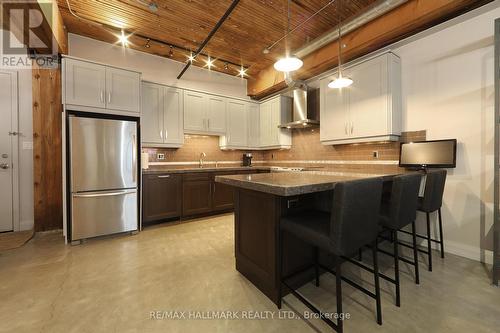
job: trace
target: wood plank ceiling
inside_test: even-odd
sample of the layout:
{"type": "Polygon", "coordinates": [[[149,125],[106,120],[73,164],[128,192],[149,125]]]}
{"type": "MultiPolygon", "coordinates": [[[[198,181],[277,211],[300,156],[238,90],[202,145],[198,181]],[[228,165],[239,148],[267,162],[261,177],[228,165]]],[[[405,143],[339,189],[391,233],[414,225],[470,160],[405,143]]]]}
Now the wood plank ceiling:
{"type": "MultiPolygon", "coordinates": [[[[57,0],[65,23],[69,32],[116,44],[120,28],[132,34],[129,38],[131,48],[185,62],[190,50],[195,50],[230,5],[232,0],[57,0]],[[98,26],[77,18],[68,9],[67,1],[75,15],[103,24],[98,26]],[[147,4],[152,1],[159,7],[156,12],[149,10],[147,4]]],[[[217,60],[213,69],[236,76],[241,65],[248,69],[247,73],[251,77],[271,65],[284,54],[284,42],[277,44],[269,54],[263,54],[263,49],[282,37],[286,30],[287,0],[242,0],[206,47],[203,53],[217,60]]],[[[294,50],[336,26],[338,17],[336,1],[294,33],[289,42],[290,48],[294,50]]],[[[326,0],[291,0],[291,28],[295,27],[330,1],[326,0]]],[[[342,2],[341,19],[346,20],[366,10],[375,0],[351,0],[342,2]]],[[[205,67],[204,56],[199,58],[192,65],[205,67]]]]}

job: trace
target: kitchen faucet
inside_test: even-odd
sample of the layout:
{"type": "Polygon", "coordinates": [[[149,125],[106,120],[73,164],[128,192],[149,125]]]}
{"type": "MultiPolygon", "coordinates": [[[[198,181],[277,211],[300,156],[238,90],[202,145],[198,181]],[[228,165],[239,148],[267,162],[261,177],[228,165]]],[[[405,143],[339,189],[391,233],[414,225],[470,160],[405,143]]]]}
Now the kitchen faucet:
{"type": "Polygon", "coordinates": [[[203,168],[203,162],[204,162],[203,158],[207,156],[205,152],[201,152],[203,153],[200,153],[199,163],[199,167],[202,168],[203,168]]]}

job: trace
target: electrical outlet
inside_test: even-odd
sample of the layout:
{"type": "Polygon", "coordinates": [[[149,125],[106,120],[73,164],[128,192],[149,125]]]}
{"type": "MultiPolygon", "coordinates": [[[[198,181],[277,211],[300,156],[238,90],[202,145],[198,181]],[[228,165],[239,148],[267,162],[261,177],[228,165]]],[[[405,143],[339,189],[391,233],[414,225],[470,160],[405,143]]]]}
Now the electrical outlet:
{"type": "Polygon", "coordinates": [[[373,151],[373,157],[377,159],[379,158],[379,152],[377,151],[373,151]]]}
{"type": "Polygon", "coordinates": [[[165,154],[163,153],[158,153],[157,155],[157,159],[160,160],[164,160],[165,158],[165,154]]]}

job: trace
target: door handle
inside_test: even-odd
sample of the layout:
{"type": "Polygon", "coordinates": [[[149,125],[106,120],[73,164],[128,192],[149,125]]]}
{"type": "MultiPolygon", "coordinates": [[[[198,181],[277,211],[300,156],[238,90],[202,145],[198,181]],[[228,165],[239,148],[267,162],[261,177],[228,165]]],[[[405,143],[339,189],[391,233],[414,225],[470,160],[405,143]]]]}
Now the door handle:
{"type": "Polygon", "coordinates": [[[0,169],[7,169],[9,168],[9,164],[5,163],[0,163],[0,169]]]}
{"type": "Polygon", "coordinates": [[[132,163],[133,181],[136,182],[137,180],[136,178],[137,174],[137,168],[136,170],[137,164],[137,157],[136,159],[137,153],[137,144],[136,135],[133,135],[132,138],[133,142],[132,143],[132,163]]]}
{"type": "Polygon", "coordinates": [[[122,191],[106,192],[102,193],[82,194],[73,194],[73,197],[78,198],[92,198],[96,197],[113,196],[123,195],[137,192],[134,190],[124,190],[122,191]]]}

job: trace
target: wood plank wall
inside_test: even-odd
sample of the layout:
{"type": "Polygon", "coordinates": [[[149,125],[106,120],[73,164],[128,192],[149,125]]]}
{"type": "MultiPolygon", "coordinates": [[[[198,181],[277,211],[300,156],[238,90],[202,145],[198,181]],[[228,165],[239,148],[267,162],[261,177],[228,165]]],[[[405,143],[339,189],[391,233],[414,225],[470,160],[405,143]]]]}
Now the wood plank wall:
{"type": "Polygon", "coordinates": [[[62,198],[62,140],[61,135],[62,131],[61,118],[63,109],[61,95],[61,69],[43,69],[34,64],[32,71],[33,115],[33,132],[34,198],[34,221],[35,231],[44,231],[62,228],[63,215],[62,198]]]}

